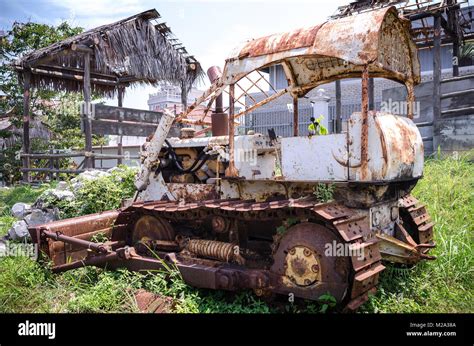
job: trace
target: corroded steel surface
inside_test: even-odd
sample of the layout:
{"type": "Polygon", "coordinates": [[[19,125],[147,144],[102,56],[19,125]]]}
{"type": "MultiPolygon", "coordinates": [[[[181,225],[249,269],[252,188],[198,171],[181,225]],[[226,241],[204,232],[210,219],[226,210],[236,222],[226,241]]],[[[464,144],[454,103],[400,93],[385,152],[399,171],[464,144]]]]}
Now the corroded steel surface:
{"type": "MultiPolygon", "coordinates": [[[[257,202],[250,200],[231,199],[229,200],[213,200],[186,203],[175,201],[140,202],[124,209],[116,220],[117,230],[112,233],[112,241],[123,240],[124,234],[122,224],[128,222],[124,229],[133,230],[137,224],[132,220],[140,220],[144,217],[154,217],[172,223],[176,221],[191,223],[196,220],[221,216],[229,219],[264,222],[298,216],[303,219],[312,219],[324,222],[329,228],[323,227],[328,233],[342,237],[343,241],[363,250],[364,255],[362,259],[355,255],[346,257],[347,263],[351,263],[349,267],[341,263],[337,264],[342,273],[355,277],[353,282],[326,285],[324,289],[331,287],[337,289],[339,301],[366,301],[368,291],[376,286],[379,274],[383,267],[375,238],[371,238],[367,217],[358,215],[351,210],[337,203],[316,204],[314,200],[285,200],[269,202],[257,202]]],[[[309,299],[315,299],[326,292],[320,292],[320,285],[313,280],[320,278],[324,283],[324,278],[319,275],[319,259],[314,259],[311,263],[311,268],[302,267],[293,270],[308,269],[314,274],[302,275],[303,285],[306,281],[309,287],[301,287],[281,280],[281,275],[269,269],[220,268],[224,262],[188,257],[184,254],[178,252],[174,260],[187,282],[202,287],[232,290],[243,288],[263,289],[282,293],[293,292],[298,296],[309,299]]],[[[112,268],[123,265],[135,270],[150,268],[158,268],[160,264],[154,262],[152,258],[142,257],[132,249],[112,251],[105,254],[84,254],[85,260],[81,261],[56,263],[56,270],[64,270],[86,265],[110,265],[112,268]]],[[[227,246],[222,253],[206,247],[207,240],[193,240],[195,244],[186,248],[197,254],[218,259],[231,256],[231,247],[227,246]]],[[[55,255],[67,257],[67,246],[55,255]]],[[[280,245],[280,239],[276,237],[273,246],[276,250],[280,245]]],[[[287,260],[298,261],[298,256],[287,260]]],[[[305,248],[298,249],[305,255],[305,248]]],[[[310,241],[306,247],[312,246],[310,241]]]]}
{"type": "Polygon", "coordinates": [[[415,46],[412,41],[409,30],[409,21],[399,18],[395,8],[390,7],[329,21],[320,25],[285,33],[272,35],[248,41],[242,46],[237,47],[227,60],[223,76],[224,84],[232,84],[254,70],[279,63],[286,63],[286,74],[293,68],[293,75],[287,76],[291,83],[290,92],[297,94],[321,84],[337,79],[360,75],[363,66],[368,66],[371,77],[385,77],[404,83],[408,81],[415,84],[420,82],[420,69],[415,46]]]}
{"type": "MultiPolygon", "coordinates": [[[[367,300],[368,294],[374,292],[380,273],[383,269],[380,242],[370,227],[368,217],[337,202],[318,203],[312,198],[263,202],[238,199],[219,199],[195,202],[169,201],[138,202],[121,210],[117,218],[117,212],[104,213],[102,222],[95,215],[86,220],[96,220],[90,226],[109,224],[111,216],[116,218],[111,240],[103,244],[91,243],[83,238],[84,234],[76,234],[72,241],[69,236],[61,236],[59,232],[75,222],[70,219],[49,224],[50,231],[43,225],[30,230],[45,244],[51,246],[59,242],[63,245],[55,249],[53,257],[67,260],[54,261],[53,271],[62,271],[87,265],[106,266],[110,268],[125,267],[134,270],[154,270],[163,268],[163,261],[175,264],[188,284],[205,288],[232,290],[250,288],[261,292],[292,293],[296,296],[308,299],[316,299],[327,291],[335,294],[338,301],[346,303],[349,309],[355,309],[367,300]],[[168,226],[182,224],[190,225],[201,220],[225,219],[229,222],[237,221],[266,223],[294,218],[302,221],[285,232],[274,236],[272,245],[274,262],[271,267],[259,262],[245,257],[245,265],[238,246],[231,242],[227,243],[205,239],[189,239],[183,243],[177,238],[172,248],[177,252],[159,252],[169,248],[170,241],[155,240],[147,244],[154,247],[161,259],[143,256],[132,247],[125,246],[124,240],[131,237],[136,240],[142,240],[150,235],[146,232],[138,239],[131,234],[139,231],[140,220],[146,224],[149,218],[159,220],[158,228],[168,231],[168,226]],[[333,258],[322,253],[324,245],[332,240],[351,246],[352,254],[333,258]],[[82,245],[86,251],[79,256],[70,256],[71,245],[82,245]],[[338,274],[328,281],[328,270],[338,274]],[[310,236],[317,233],[317,237],[310,236]]],[[[409,214],[402,222],[413,221],[417,226],[418,240],[424,254],[432,247],[432,224],[423,206],[410,195],[401,200],[402,206],[409,214]]],[[[231,234],[236,229],[229,224],[224,232],[231,234]]],[[[87,235],[97,233],[86,227],[87,235]]]]}
{"type": "MultiPolygon", "coordinates": [[[[434,239],[433,234],[434,224],[431,219],[424,204],[420,203],[416,198],[410,195],[408,195],[400,200],[401,202],[400,214],[404,223],[407,228],[409,227],[414,230],[412,235],[415,241],[419,244],[427,244],[434,245],[434,239]]],[[[426,254],[429,250],[429,246],[424,252],[426,254]]]]}
{"type": "Polygon", "coordinates": [[[353,113],[349,120],[349,140],[351,144],[349,148],[349,179],[357,181],[395,181],[417,179],[421,177],[424,163],[423,150],[423,142],[419,131],[411,119],[393,115],[389,113],[369,111],[367,121],[367,134],[363,133],[363,119],[361,113],[353,113]],[[362,156],[362,145],[366,145],[367,161],[362,156]]]}
{"type": "MultiPolygon", "coordinates": [[[[354,279],[348,300],[357,300],[363,302],[367,299],[367,293],[377,285],[379,273],[384,269],[378,249],[376,237],[372,237],[367,217],[358,215],[352,210],[337,203],[316,203],[311,200],[284,200],[269,202],[256,202],[252,200],[236,200],[214,200],[183,204],[176,201],[148,203],[149,204],[137,203],[126,209],[127,212],[145,213],[158,216],[169,220],[190,221],[194,220],[198,217],[202,219],[211,216],[223,216],[230,219],[255,220],[262,222],[273,220],[277,218],[285,218],[297,215],[304,218],[312,218],[323,221],[332,227],[332,231],[341,236],[344,241],[356,247],[360,248],[363,254],[362,259],[354,253],[350,258],[351,266],[348,270],[352,271],[354,279]]],[[[312,289],[306,292],[303,288],[282,286],[278,282],[265,288],[281,292],[292,291],[295,295],[309,299],[315,299],[318,289],[312,289]]]]}
{"type": "Polygon", "coordinates": [[[252,57],[267,55],[299,48],[305,48],[313,46],[316,40],[316,35],[321,26],[320,24],[309,28],[302,28],[289,32],[275,34],[260,38],[248,41],[244,47],[239,51],[239,58],[252,57]]]}
{"type": "MultiPolygon", "coordinates": [[[[367,66],[370,77],[388,78],[406,85],[409,91],[410,101],[413,101],[412,95],[413,86],[420,82],[420,66],[415,45],[411,37],[409,21],[398,16],[397,10],[392,6],[381,9],[328,21],[322,24],[289,32],[271,35],[248,41],[235,48],[226,61],[222,77],[214,81],[210,88],[189,107],[187,112],[178,117],[177,121],[190,122],[186,118],[198,105],[206,101],[211,102],[231,85],[238,85],[239,81],[248,78],[250,74],[274,65],[282,65],[289,85],[285,90],[295,97],[302,97],[315,87],[343,78],[359,78],[365,66],[367,66]]],[[[266,99],[260,101],[256,107],[264,104],[272,96],[266,95],[266,99]]],[[[236,116],[245,115],[249,110],[245,109],[236,116]]],[[[412,105],[409,106],[409,116],[412,117],[412,105]]]]}

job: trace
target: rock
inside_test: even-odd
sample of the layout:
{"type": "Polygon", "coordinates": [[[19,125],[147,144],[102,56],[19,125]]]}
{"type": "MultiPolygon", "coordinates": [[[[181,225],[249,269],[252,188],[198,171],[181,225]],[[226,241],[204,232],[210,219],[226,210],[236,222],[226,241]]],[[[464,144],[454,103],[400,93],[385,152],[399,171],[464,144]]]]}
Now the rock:
{"type": "Polygon", "coordinates": [[[29,226],[34,226],[51,222],[56,220],[56,216],[53,210],[48,211],[44,211],[40,209],[33,209],[31,213],[24,218],[24,220],[27,224],[29,226]]]}
{"type": "Polygon", "coordinates": [[[6,256],[6,251],[7,253],[6,246],[6,239],[0,239],[0,257],[2,257],[6,256]]]}
{"type": "Polygon", "coordinates": [[[47,190],[40,195],[34,204],[32,208],[41,209],[46,209],[54,206],[55,202],[60,201],[73,201],[75,198],[74,192],[67,190],[49,189],[51,190],[47,190]]]}
{"type": "Polygon", "coordinates": [[[145,290],[144,289],[140,289],[136,292],[135,297],[138,309],[142,312],[151,313],[168,313],[172,312],[173,308],[174,302],[173,298],[159,295],[145,290]]]}
{"type": "Polygon", "coordinates": [[[18,221],[14,222],[12,226],[8,232],[9,239],[14,240],[24,240],[29,238],[28,226],[26,222],[23,220],[18,221]]]}
{"type": "Polygon", "coordinates": [[[120,167],[116,166],[114,167],[113,167],[109,169],[105,172],[110,173],[116,172],[114,171],[121,172],[125,170],[120,167]]]}
{"type": "Polygon", "coordinates": [[[57,185],[56,190],[60,190],[63,191],[68,190],[68,183],[64,181],[60,181],[57,185]]]}
{"type": "Polygon", "coordinates": [[[19,202],[21,203],[16,203],[12,206],[11,211],[11,213],[15,218],[20,219],[24,218],[27,214],[31,212],[31,207],[29,204],[23,203],[19,202]]]}
{"type": "Polygon", "coordinates": [[[89,170],[80,174],[75,178],[72,179],[71,182],[72,191],[75,193],[76,192],[83,186],[83,182],[86,181],[95,180],[110,175],[110,173],[98,170],[89,170]]]}
{"type": "Polygon", "coordinates": [[[71,186],[74,193],[76,193],[83,185],[84,184],[80,181],[78,181],[72,182],[71,180],[71,186]]]}

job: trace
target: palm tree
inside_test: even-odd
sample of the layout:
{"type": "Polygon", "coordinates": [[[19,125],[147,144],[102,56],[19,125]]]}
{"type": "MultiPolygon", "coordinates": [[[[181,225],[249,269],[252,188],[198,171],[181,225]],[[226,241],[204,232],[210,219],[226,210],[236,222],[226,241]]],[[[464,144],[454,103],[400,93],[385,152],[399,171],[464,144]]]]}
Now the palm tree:
{"type": "Polygon", "coordinates": [[[460,53],[460,58],[474,58],[474,41],[468,41],[470,42],[466,42],[461,46],[460,53]]]}

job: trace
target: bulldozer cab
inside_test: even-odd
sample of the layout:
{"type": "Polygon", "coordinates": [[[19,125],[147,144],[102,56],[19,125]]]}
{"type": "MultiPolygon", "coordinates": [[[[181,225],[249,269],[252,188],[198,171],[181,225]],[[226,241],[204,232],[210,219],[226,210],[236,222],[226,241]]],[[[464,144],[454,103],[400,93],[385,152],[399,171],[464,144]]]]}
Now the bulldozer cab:
{"type": "Polygon", "coordinates": [[[211,104],[220,95],[229,95],[228,120],[229,135],[228,140],[229,158],[225,177],[252,180],[277,179],[287,181],[347,181],[377,182],[402,181],[416,179],[422,175],[423,159],[423,146],[420,134],[412,120],[414,105],[414,86],[420,82],[420,69],[415,46],[409,32],[409,21],[399,17],[394,6],[329,21],[312,27],[250,40],[237,47],[227,60],[221,76],[215,79],[211,87],[177,120],[189,124],[209,125],[202,120],[194,121],[188,119],[200,103],[211,104]],[[299,133],[297,100],[313,89],[327,83],[346,78],[357,78],[361,80],[361,112],[352,114],[342,132],[321,136],[308,136],[299,133]],[[272,141],[266,134],[235,136],[236,121],[258,108],[288,94],[294,101],[293,136],[272,141]],[[407,116],[401,116],[369,110],[368,91],[369,78],[385,78],[405,85],[407,92],[407,116]],[[288,84],[286,88],[278,90],[270,84],[269,91],[262,90],[257,82],[265,79],[261,72],[276,65],[282,65],[288,84]],[[243,160],[239,160],[245,150],[251,148],[257,150],[257,162],[253,167],[243,160]],[[251,87],[260,89],[265,97],[256,101],[248,91],[251,87]],[[243,99],[252,100],[251,104],[244,103],[243,99]]]}

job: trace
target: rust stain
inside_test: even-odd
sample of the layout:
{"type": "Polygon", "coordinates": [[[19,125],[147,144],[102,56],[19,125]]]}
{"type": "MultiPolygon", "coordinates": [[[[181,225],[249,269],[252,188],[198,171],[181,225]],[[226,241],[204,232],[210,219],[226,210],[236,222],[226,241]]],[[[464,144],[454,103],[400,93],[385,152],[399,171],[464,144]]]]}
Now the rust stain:
{"type": "Polygon", "coordinates": [[[166,185],[170,191],[177,200],[183,200],[187,202],[193,202],[198,201],[215,199],[219,198],[219,194],[216,190],[214,185],[200,184],[188,184],[174,183],[170,183],[166,185]]]}
{"type": "Polygon", "coordinates": [[[369,77],[368,66],[365,66],[362,73],[362,103],[361,107],[362,109],[361,116],[362,114],[361,135],[361,151],[360,155],[361,159],[361,170],[360,168],[361,175],[361,179],[364,180],[367,178],[368,172],[368,102],[369,104],[368,95],[368,83],[369,77]]]}
{"type": "Polygon", "coordinates": [[[382,131],[378,118],[376,116],[376,112],[370,112],[374,119],[375,127],[379,136],[382,149],[382,155],[384,163],[383,164],[382,172],[381,177],[385,177],[387,172],[388,166],[388,157],[387,146],[384,131],[382,131]]]}
{"type": "Polygon", "coordinates": [[[264,55],[273,54],[284,51],[312,46],[315,40],[318,31],[322,25],[317,25],[309,28],[302,28],[289,32],[279,34],[275,34],[249,41],[245,47],[240,52],[239,57],[254,57],[264,55]]]}

